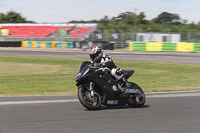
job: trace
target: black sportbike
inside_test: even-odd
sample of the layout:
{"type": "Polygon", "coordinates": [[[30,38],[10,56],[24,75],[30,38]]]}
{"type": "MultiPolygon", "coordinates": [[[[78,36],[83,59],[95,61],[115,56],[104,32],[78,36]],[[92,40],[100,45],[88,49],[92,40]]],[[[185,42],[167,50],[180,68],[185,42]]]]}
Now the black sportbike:
{"type": "MultiPolygon", "coordinates": [[[[90,62],[86,61],[84,61],[80,66],[76,79],[78,90],[78,98],[80,102],[83,106],[89,110],[96,110],[100,109],[101,105],[108,106],[119,106],[128,104],[131,107],[143,107],[145,103],[146,100],[145,95],[141,87],[136,84],[132,82],[128,82],[132,85],[131,86],[130,88],[126,88],[125,85],[116,80],[115,79],[110,73],[109,69],[105,68],[93,67],[90,62]]],[[[124,70],[123,74],[127,80],[134,72],[134,70],[124,70]]]]}

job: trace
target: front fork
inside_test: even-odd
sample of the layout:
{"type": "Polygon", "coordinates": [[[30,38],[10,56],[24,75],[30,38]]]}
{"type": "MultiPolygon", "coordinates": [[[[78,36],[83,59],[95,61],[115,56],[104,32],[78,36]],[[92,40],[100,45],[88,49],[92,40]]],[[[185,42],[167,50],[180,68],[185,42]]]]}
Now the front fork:
{"type": "Polygon", "coordinates": [[[94,88],[94,85],[96,85],[92,82],[90,82],[90,86],[89,91],[91,92],[91,96],[93,99],[94,95],[94,90],[93,92],[94,88]]]}

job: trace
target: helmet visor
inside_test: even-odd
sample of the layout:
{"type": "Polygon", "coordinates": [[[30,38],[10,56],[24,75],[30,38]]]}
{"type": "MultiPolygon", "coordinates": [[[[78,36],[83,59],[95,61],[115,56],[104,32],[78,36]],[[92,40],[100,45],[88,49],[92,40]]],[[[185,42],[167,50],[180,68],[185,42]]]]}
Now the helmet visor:
{"type": "Polygon", "coordinates": [[[95,59],[96,55],[94,54],[88,54],[90,55],[90,59],[93,61],[95,59]]]}

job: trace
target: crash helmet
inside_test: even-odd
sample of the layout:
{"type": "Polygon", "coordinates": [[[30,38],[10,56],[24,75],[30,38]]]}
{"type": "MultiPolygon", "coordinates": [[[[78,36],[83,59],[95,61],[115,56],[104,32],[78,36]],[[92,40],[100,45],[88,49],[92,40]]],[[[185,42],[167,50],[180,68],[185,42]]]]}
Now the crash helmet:
{"type": "Polygon", "coordinates": [[[90,58],[93,62],[94,60],[97,56],[101,56],[102,55],[102,51],[101,47],[97,46],[93,47],[92,47],[89,52],[89,54],[90,58]]]}

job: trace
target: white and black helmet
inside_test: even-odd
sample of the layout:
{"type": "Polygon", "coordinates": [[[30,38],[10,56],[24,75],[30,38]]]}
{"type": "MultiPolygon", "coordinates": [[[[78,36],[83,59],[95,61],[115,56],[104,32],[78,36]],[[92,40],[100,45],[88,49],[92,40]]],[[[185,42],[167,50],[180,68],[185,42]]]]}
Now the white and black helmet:
{"type": "Polygon", "coordinates": [[[91,48],[89,52],[90,58],[93,62],[97,56],[102,56],[102,51],[101,47],[97,46],[96,46],[92,48],[91,48]]]}

